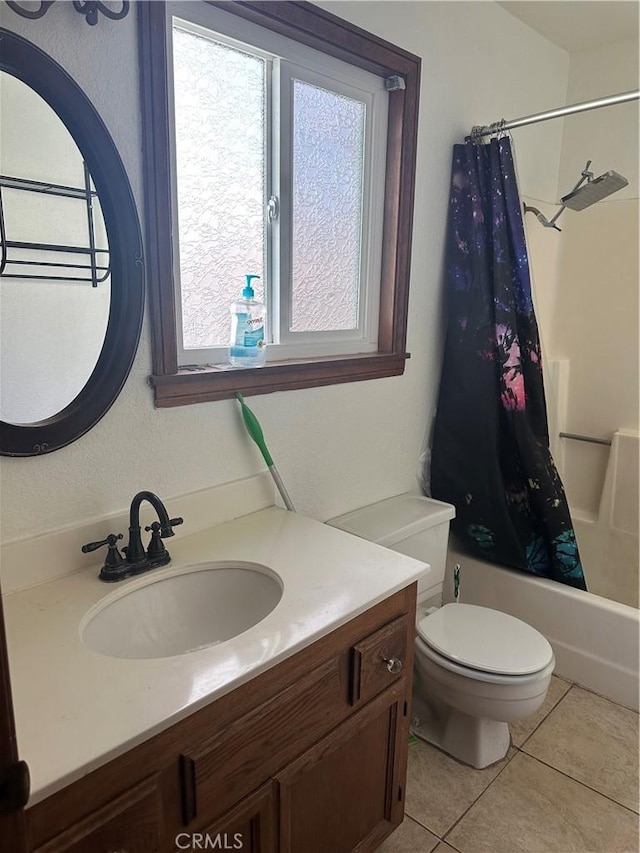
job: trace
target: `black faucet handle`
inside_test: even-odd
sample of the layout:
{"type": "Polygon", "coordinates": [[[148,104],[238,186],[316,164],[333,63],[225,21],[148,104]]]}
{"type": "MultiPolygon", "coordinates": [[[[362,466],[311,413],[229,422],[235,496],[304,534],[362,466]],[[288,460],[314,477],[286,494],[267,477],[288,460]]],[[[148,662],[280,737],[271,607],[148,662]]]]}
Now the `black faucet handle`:
{"type": "Polygon", "coordinates": [[[109,534],[104,540],[100,541],[91,542],[85,545],[83,545],[81,549],[83,553],[87,553],[92,552],[103,546],[108,545],[111,549],[115,546],[117,541],[123,538],[123,534],[109,534]]]}
{"type": "Polygon", "coordinates": [[[172,528],[183,523],[183,518],[177,517],[178,518],[169,519],[168,523],[169,527],[165,528],[158,520],[149,525],[144,527],[145,531],[149,532],[150,531],[157,535],[158,534],[163,538],[174,535],[173,534],[172,528]]]}
{"type": "Polygon", "coordinates": [[[179,517],[175,518],[169,519],[168,523],[169,527],[162,527],[160,534],[161,538],[166,538],[174,536],[174,532],[173,527],[179,525],[183,523],[183,518],[179,517]]]}
{"type": "Polygon", "coordinates": [[[105,545],[109,547],[99,576],[102,580],[109,581],[118,580],[126,576],[123,572],[123,568],[126,564],[124,559],[117,547],[117,542],[123,538],[122,534],[110,534],[103,540],[89,543],[81,547],[82,552],[87,553],[91,552],[105,545]]]}
{"type": "Polygon", "coordinates": [[[155,521],[149,526],[145,526],[145,531],[153,533],[146,553],[149,560],[157,560],[170,557],[162,541],[162,526],[159,521],[155,521]]]}

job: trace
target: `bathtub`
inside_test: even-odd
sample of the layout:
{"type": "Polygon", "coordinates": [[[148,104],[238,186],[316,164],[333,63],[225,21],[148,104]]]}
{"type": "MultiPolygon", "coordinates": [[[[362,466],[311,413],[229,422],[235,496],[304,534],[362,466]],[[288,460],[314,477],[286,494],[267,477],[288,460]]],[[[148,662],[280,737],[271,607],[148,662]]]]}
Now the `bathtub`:
{"type": "Polygon", "coordinates": [[[567,586],[469,557],[456,549],[455,542],[450,542],[447,558],[444,602],[451,601],[453,597],[453,567],[458,562],[461,567],[460,601],[494,608],[521,618],[536,628],[551,642],[556,658],[556,674],[637,711],[639,706],[640,613],[636,608],[567,586]]]}

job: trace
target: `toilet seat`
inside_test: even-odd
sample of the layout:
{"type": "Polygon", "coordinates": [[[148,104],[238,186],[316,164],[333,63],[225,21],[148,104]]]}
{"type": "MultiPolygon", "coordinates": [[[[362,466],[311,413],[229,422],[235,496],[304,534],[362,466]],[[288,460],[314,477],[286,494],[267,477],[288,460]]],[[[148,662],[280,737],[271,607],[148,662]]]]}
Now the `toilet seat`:
{"type": "Polygon", "coordinates": [[[511,683],[530,676],[537,676],[554,662],[553,650],[546,638],[530,625],[506,613],[477,605],[461,604],[447,604],[420,620],[417,627],[421,650],[439,664],[453,671],[466,674],[470,677],[495,683],[511,683]],[[498,676],[498,680],[484,677],[489,675],[498,676]]]}
{"type": "Polygon", "coordinates": [[[553,654],[548,664],[541,670],[525,675],[507,675],[483,671],[463,666],[439,654],[433,649],[418,635],[416,639],[416,653],[421,654],[432,661],[446,671],[463,676],[469,680],[507,687],[525,686],[543,680],[548,676],[552,674],[555,668],[555,658],[553,654]]]}

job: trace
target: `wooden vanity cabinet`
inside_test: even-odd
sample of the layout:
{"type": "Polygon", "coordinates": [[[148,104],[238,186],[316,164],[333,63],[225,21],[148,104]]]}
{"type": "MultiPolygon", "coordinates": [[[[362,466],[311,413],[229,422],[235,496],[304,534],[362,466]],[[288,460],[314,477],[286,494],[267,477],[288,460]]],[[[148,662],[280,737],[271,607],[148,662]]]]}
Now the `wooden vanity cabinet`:
{"type": "Polygon", "coordinates": [[[235,850],[244,853],[361,853],[374,850],[403,819],[415,616],[415,589],[414,585],[394,595],[278,665],[26,811],[30,850],[40,853],[170,853],[179,850],[235,850]]]}

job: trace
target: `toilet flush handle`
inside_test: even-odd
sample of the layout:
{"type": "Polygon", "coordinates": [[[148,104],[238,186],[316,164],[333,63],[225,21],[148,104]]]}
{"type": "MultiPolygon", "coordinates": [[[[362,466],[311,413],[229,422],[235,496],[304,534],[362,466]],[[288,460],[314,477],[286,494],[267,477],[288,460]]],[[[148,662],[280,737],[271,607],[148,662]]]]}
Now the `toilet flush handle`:
{"type": "Polygon", "coordinates": [[[398,674],[402,671],[403,665],[402,661],[398,658],[394,657],[389,658],[383,657],[383,661],[387,664],[387,670],[392,674],[398,674]]]}

